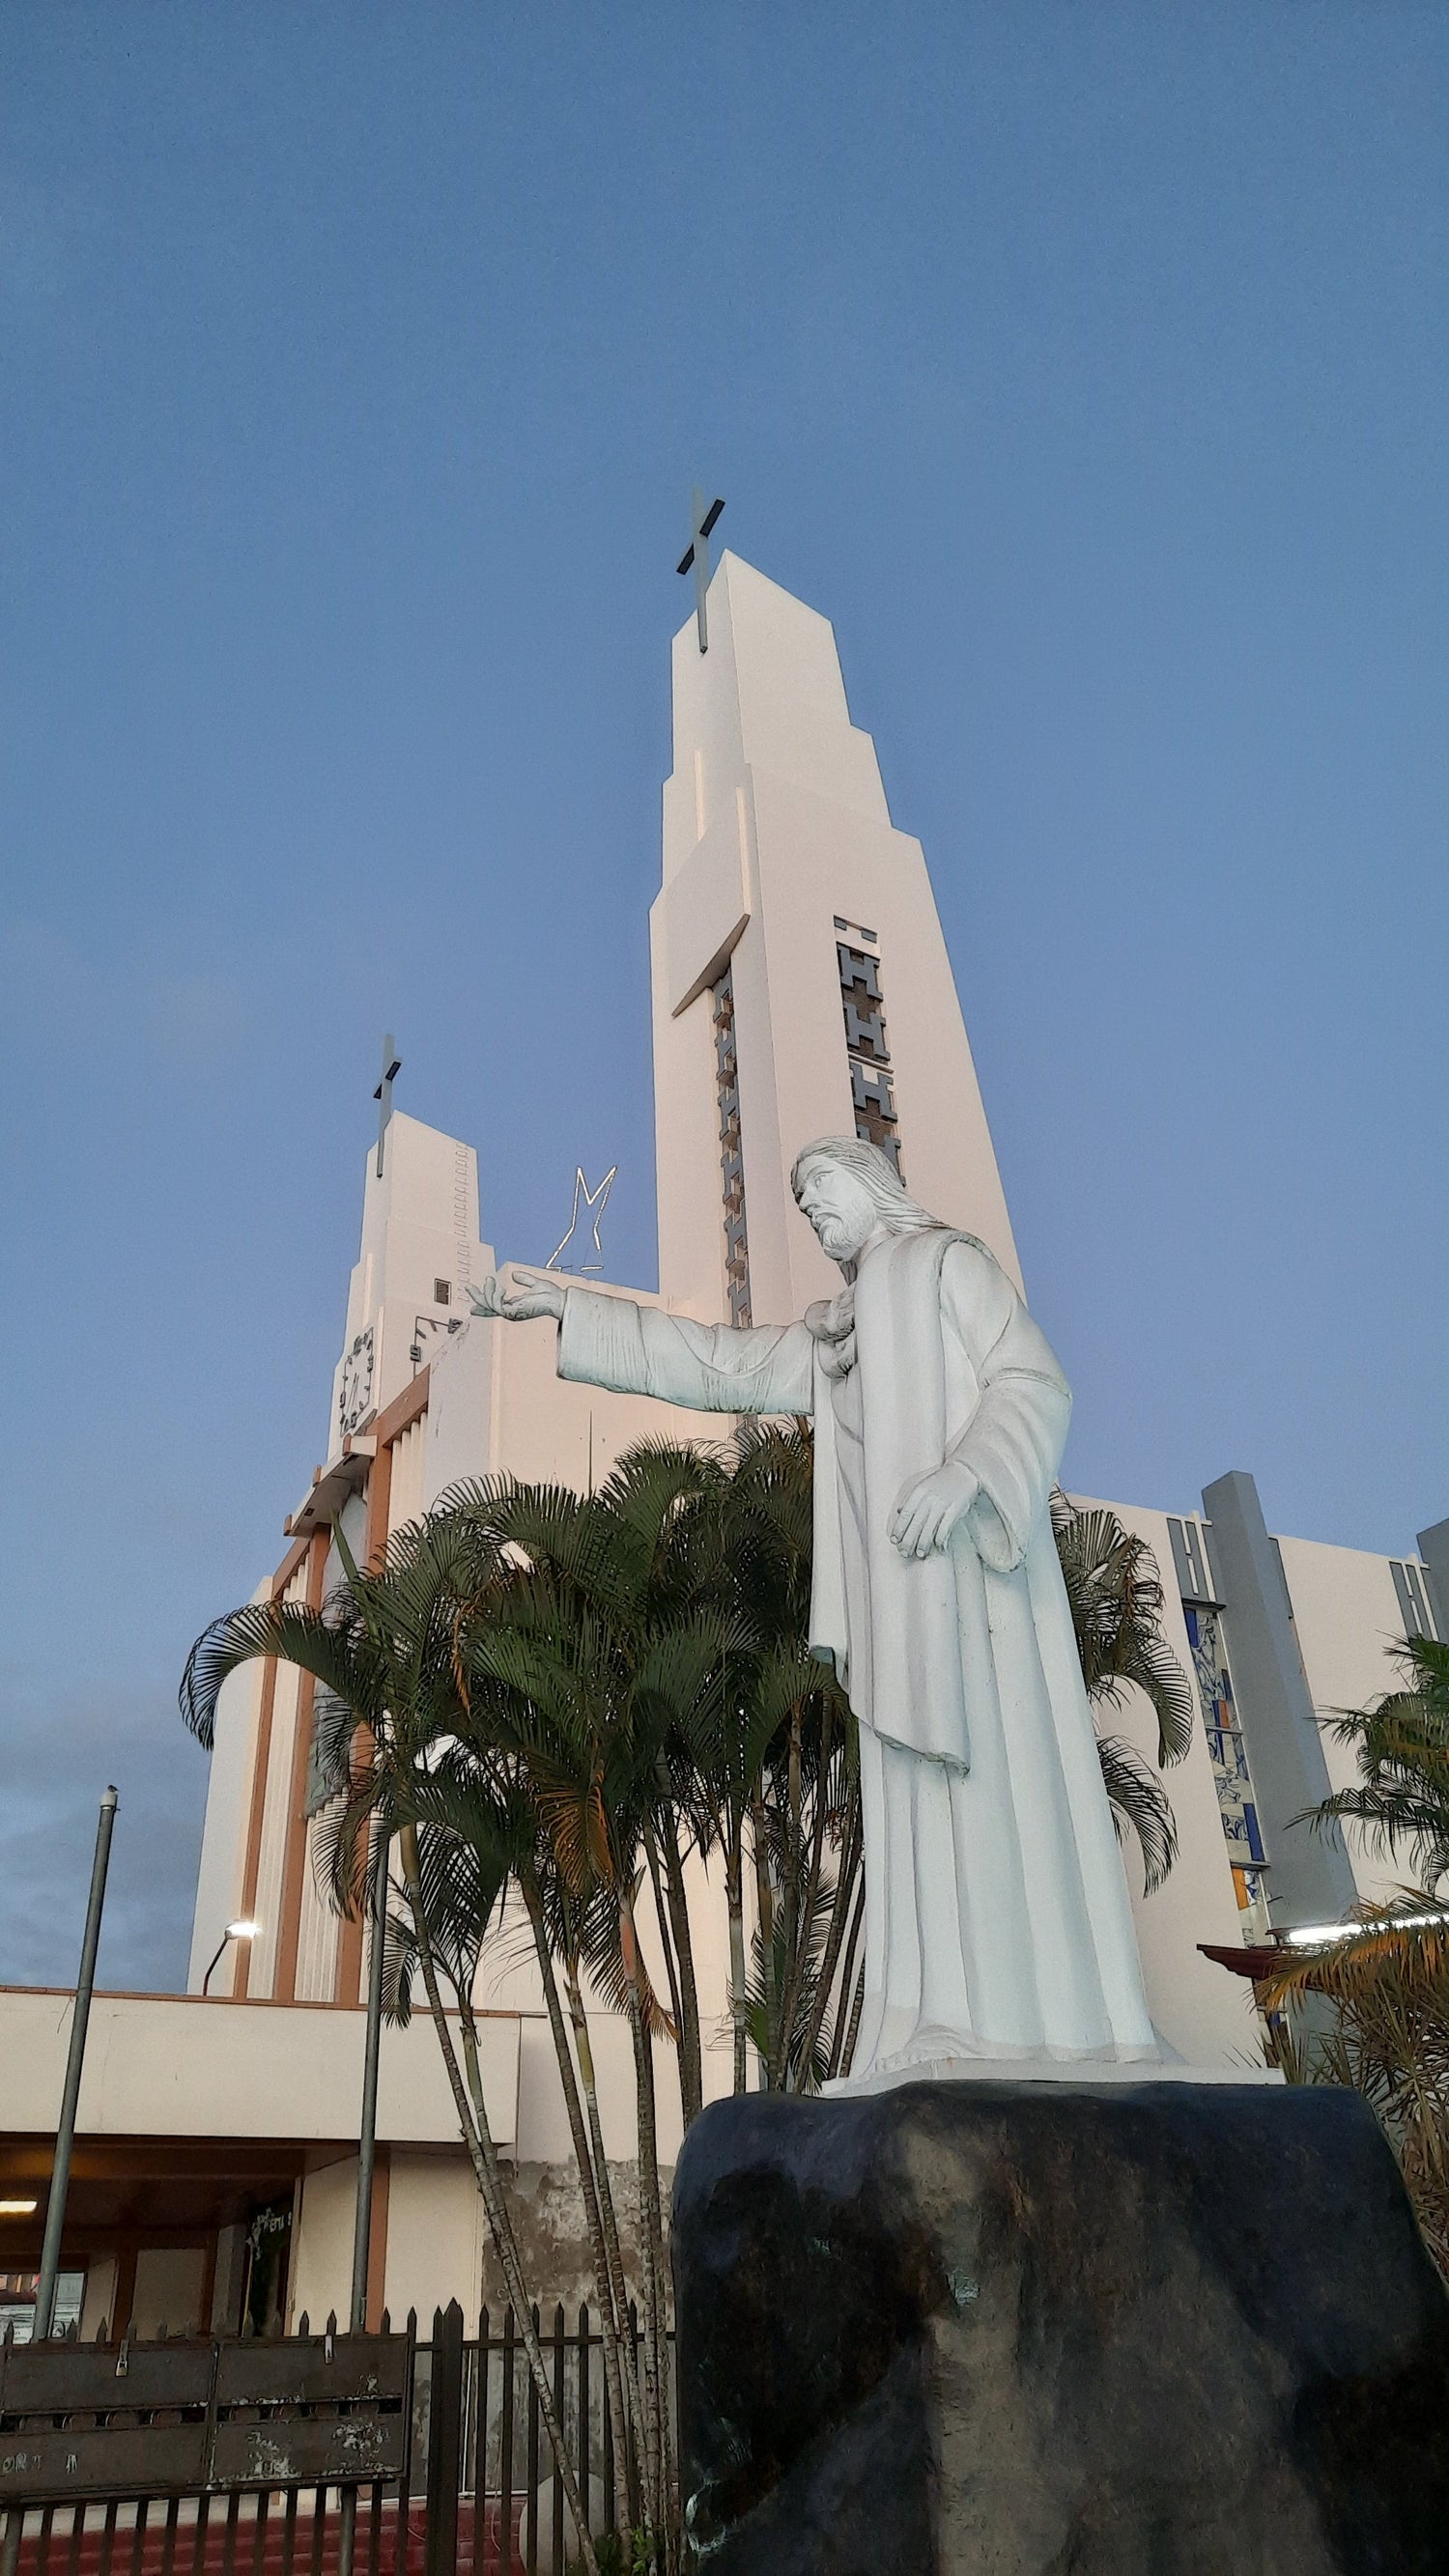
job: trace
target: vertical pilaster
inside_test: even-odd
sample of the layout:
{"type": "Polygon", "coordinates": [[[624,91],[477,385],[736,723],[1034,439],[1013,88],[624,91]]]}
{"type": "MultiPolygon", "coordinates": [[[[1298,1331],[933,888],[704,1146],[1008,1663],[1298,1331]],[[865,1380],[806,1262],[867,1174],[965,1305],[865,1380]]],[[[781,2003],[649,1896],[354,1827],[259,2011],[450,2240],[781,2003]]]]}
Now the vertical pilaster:
{"type": "Polygon", "coordinates": [[[1430,1604],[1439,1638],[1449,1641],[1449,1519],[1445,1519],[1418,1534],[1418,1549],[1427,1571],[1430,1604]]]}
{"type": "Polygon", "coordinates": [[[1236,1705],[1248,1756],[1270,1869],[1269,1898],[1274,1923],[1281,1927],[1339,1919],[1357,1902],[1357,1888],[1347,1850],[1337,1824],[1321,1832],[1298,1820],[1329,1796],[1331,1785],[1309,1689],[1292,1624],[1290,1598],[1278,1553],[1268,1534],[1254,1480],[1243,1472],[1232,1472],[1203,1491],[1203,1509],[1209,1520],[1208,1547],[1218,1596],[1223,1605],[1236,1705]]]}
{"type": "MultiPolygon", "coordinates": [[[[273,1999],[282,2003],[294,2000],[308,1829],[306,1799],[315,1688],[314,1676],[303,1673],[299,1682],[288,1799],[273,1999]]],[[[330,1527],[325,1524],[313,1531],[309,1546],[307,1605],[312,1611],[321,1608],[326,1561],[331,1541],[330,1527]]]]}
{"type": "MultiPolygon", "coordinates": [[[[380,1442],[369,1473],[366,1491],[366,1520],[364,1538],[364,1571],[377,1572],[384,1561],[389,1533],[393,1454],[391,1442],[380,1442]]],[[[356,2006],[360,2002],[364,1951],[364,1919],[361,1912],[342,1918],[339,1930],[334,2000],[341,2005],[356,2006]]],[[[368,1757],[372,1740],[370,1728],[359,1727],[353,1741],[353,1769],[368,1757]]]]}
{"type": "MultiPolygon", "coordinates": [[[[251,1777],[250,1800],[241,1892],[241,1920],[254,1919],[259,1880],[267,1782],[269,1773],[277,1675],[277,1661],[269,1656],[264,1663],[251,1777]]],[[[252,1946],[250,1940],[234,1945],[232,1995],[244,2000],[249,1992],[252,1946]]]]}

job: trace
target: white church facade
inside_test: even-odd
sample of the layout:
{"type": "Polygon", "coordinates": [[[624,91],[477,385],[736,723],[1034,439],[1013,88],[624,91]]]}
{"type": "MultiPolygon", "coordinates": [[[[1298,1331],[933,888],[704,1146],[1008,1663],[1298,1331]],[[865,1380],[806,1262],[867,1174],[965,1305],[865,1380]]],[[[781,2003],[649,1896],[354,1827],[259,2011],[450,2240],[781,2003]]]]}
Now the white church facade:
{"type": "MultiPolygon", "coordinates": [[[[703,1321],[784,1322],[839,1284],[789,1193],[792,1158],[810,1137],[855,1132],[883,1145],[926,1206],[985,1242],[1028,1295],[921,845],[892,825],[871,736],[852,724],[829,622],[728,553],[709,585],[707,652],[692,619],[673,642],[674,769],[664,789],[663,878],[650,918],[659,1250],[657,1304],[703,1321]]],[[[89,2321],[168,2295],[200,2322],[230,2323],[247,2208],[292,2191],[291,2308],[345,2308],[350,2260],[365,1961],[361,1926],[338,1921],[315,1881],[310,1683],[272,1665],[244,1668],[224,1691],[212,1759],[188,1998],[101,1998],[80,2120],[96,2170],[164,2143],[197,2213],[186,2243],[167,2243],[160,2215],[121,2242],[102,2216],[77,2226],[89,2321]],[[206,1998],[199,1991],[229,1920],[256,1922],[253,1940],[224,1946],[206,1998]]],[[[1385,1687],[1385,1644],[1410,1633],[1449,1634],[1449,1521],[1394,1560],[1268,1533],[1250,1476],[1230,1471],[1177,1510],[1111,1505],[1154,1552],[1167,1594],[1166,1638],[1197,1684],[1200,1718],[1187,1759],[1167,1776],[1180,1853],[1164,1888],[1144,1898],[1132,1848],[1124,1852],[1153,2019],[1191,2063],[1227,2067],[1262,2054],[1251,1985],[1203,1955],[1341,1915],[1397,1878],[1356,1845],[1316,1837],[1293,1820],[1349,1773],[1316,1720],[1385,1687]]],[[[362,1561],[458,1480],[503,1473],[589,1486],[639,1437],[720,1440],[722,1422],[559,1379],[552,1325],[509,1326],[471,1313],[469,1290],[510,1248],[483,1240],[475,1150],[397,1111],[372,1146],[323,1462],[285,1527],[286,1550],[258,1594],[320,1602],[340,1575],[337,1529],[362,1561]]],[[[372,2308],[476,2297],[484,2250],[477,2204],[426,2021],[384,2035],[372,2308]]],[[[512,1956],[484,1979],[485,2079],[496,2133],[542,2209],[569,2144],[540,1997],[512,1956]]],[[[29,2012],[26,2076],[0,2134],[0,2175],[33,2168],[53,2124],[63,2045],[43,2007],[0,1995],[0,2041],[8,2059],[29,2012]]],[[[723,1910],[701,1884],[697,1937],[709,2096],[730,2086],[723,1910]]],[[[629,2152],[632,2076],[622,2025],[600,2050],[611,2149],[629,2152]]],[[[1151,1756],[1156,1728],[1144,1705],[1113,1720],[1151,1756]]]]}

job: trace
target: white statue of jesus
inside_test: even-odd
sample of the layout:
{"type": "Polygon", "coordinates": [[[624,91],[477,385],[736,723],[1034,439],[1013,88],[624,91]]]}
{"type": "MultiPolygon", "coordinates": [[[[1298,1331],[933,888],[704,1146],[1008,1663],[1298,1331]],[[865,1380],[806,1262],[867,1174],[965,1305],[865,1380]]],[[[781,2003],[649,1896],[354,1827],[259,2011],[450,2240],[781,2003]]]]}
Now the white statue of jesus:
{"type": "Polygon", "coordinates": [[[880,1150],[856,1139],[827,1138],[800,1153],[792,1177],[796,1200],[846,1280],[842,1294],[784,1327],[709,1326],[535,1272],[482,1283],[476,1310],[508,1318],[557,1317],[562,1377],[726,1414],[814,1415],[815,1441],[812,1651],[832,1660],[859,1722],[865,1878],[865,1987],[850,2090],[903,2076],[1160,2063],[1163,2054],[1148,2013],[1129,1903],[1048,1511],[1069,1420],[1071,1393],[1049,1345],[990,1251],[911,1200],[880,1150]]]}

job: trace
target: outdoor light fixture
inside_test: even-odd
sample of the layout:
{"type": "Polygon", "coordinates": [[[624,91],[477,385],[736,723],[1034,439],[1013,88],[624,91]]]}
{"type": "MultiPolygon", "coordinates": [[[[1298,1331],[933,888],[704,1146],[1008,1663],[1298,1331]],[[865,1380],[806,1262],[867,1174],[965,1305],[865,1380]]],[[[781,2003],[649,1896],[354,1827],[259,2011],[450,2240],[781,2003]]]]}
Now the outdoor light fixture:
{"type": "Polygon", "coordinates": [[[229,1943],[233,1941],[250,1941],[259,1934],[262,1927],[256,1920],[240,1919],[227,1924],[222,1937],[204,1975],[202,1993],[204,1997],[208,1995],[210,1978],[229,1943]]]}
{"type": "Polygon", "coordinates": [[[1449,1912],[1438,1911],[1373,1917],[1347,1924],[1301,1927],[1288,1931],[1286,1939],[1291,1946],[1324,1947],[1387,1929],[1415,1928],[1449,1923],[1449,1912]]]}
{"type": "Polygon", "coordinates": [[[37,2198],[14,2197],[16,2198],[0,2198],[0,2217],[26,2217],[34,2215],[38,2206],[37,2198]]]}

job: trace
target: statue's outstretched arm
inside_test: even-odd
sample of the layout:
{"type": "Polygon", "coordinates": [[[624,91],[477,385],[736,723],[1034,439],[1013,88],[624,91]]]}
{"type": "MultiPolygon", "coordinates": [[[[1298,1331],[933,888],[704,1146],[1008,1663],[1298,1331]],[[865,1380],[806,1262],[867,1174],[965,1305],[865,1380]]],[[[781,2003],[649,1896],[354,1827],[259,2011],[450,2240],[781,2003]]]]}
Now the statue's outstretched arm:
{"type": "Polygon", "coordinates": [[[559,1375],[624,1393],[649,1395],[691,1409],[737,1414],[809,1414],[813,1409],[813,1338],[804,1323],[778,1327],[740,1328],[707,1325],[620,1297],[585,1289],[554,1274],[515,1269],[507,1279],[495,1272],[475,1288],[472,1301],[475,1313],[511,1321],[550,1317],[559,1322],[559,1375]]]}
{"type": "Polygon", "coordinates": [[[706,1324],[656,1308],[569,1285],[565,1298],[558,1361],[560,1375],[630,1393],[645,1394],[691,1409],[739,1414],[806,1414],[813,1409],[813,1341],[804,1323],[778,1327],[742,1328],[706,1324]]]}
{"type": "Polygon", "coordinates": [[[563,1315],[566,1286],[556,1273],[513,1267],[509,1279],[497,1271],[488,1274],[470,1290],[471,1307],[476,1315],[514,1321],[551,1317],[558,1321],[563,1315]]]}

